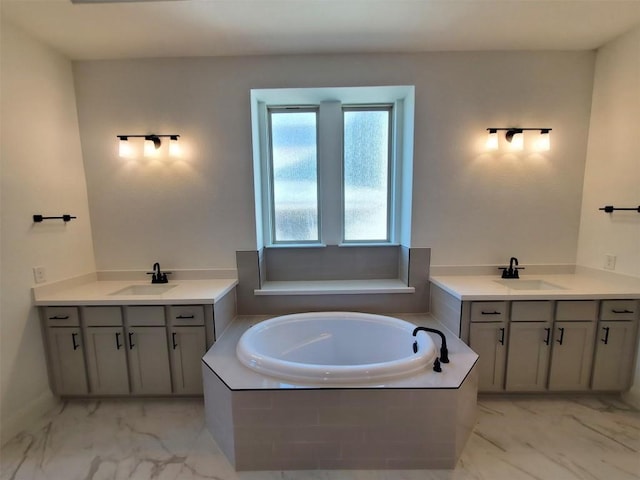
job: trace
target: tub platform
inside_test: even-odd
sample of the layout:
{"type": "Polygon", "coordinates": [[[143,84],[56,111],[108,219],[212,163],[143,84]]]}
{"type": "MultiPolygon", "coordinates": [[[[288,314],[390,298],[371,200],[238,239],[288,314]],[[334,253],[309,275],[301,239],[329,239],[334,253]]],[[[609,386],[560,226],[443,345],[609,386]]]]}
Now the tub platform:
{"type": "MultiPolygon", "coordinates": [[[[242,365],[235,355],[236,345],[241,335],[254,324],[271,316],[244,316],[236,319],[206,354],[202,363],[207,427],[222,450],[237,470],[380,469],[445,469],[454,467],[473,428],[476,416],[477,378],[475,366],[478,356],[452,333],[446,331],[451,363],[443,365],[443,373],[434,373],[429,365],[420,373],[375,384],[359,383],[351,385],[290,383],[257,373],[242,365]]],[[[394,315],[415,324],[445,330],[430,315],[394,315]]]]}

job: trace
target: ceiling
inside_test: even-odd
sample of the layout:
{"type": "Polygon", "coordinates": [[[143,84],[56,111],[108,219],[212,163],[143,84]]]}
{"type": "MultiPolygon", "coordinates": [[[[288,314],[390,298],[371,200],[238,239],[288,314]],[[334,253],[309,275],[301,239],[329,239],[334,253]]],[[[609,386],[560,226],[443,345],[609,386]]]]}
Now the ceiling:
{"type": "Polygon", "coordinates": [[[82,4],[64,0],[1,0],[1,16],[52,46],[72,59],[95,59],[161,57],[380,52],[401,52],[491,50],[586,50],[595,49],[640,24],[640,0],[182,0],[105,3],[89,0],[82,4]]]}

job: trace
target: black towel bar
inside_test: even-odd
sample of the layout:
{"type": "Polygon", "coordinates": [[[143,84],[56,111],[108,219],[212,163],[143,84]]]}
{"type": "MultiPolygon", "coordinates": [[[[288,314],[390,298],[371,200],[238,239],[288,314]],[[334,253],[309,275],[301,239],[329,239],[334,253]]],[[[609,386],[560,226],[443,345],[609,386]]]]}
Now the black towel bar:
{"type": "Polygon", "coordinates": [[[76,216],[72,216],[68,214],[64,214],[60,216],[45,216],[38,214],[34,214],[33,217],[33,222],[38,223],[40,223],[45,220],[56,219],[60,219],[64,221],[65,223],[77,218],[76,216]]]}
{"type": "Polygon", "coordinates": [[[611,205],[610,205],[603,207],[599,208],[600,211],[603,211],[607,213],[611,213],[615,211],[636,211],[640,214],[640,206],[636,207],[615,207],[611,205]]]}

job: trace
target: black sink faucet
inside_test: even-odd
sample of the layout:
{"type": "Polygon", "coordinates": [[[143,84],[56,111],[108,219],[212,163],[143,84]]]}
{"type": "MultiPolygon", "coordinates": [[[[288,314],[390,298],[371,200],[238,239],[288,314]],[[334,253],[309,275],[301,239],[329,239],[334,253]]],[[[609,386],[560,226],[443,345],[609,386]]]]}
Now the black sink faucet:
{"type": "Polygon", "coordinates": [[[523,267],[518,267],[518,259],[515,257],[510,257],[509,267],[497,267],[502,270],[502,278],[507,279],[518,279],[519,275],[518,270],[525,268],[523,267]]]}
{"type": "Polygon", "coordinates": [[[151,284],[161,284],[168,283],[167,275],[173,272],[162,272],[160,265],[157,261],[153,266],[153,272],[147,272],[148,275],[152,275],[152,279],[151,284]]]}

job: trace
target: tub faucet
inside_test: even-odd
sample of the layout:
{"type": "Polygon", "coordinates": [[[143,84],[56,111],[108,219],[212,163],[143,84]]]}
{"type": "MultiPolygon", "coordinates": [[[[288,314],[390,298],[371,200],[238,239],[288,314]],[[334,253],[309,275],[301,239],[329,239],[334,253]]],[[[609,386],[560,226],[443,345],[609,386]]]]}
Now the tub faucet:
{"type": "MultiPolygon", "coordinates": [[[[438,334],[441,338],[440,359],[436,359],[436,363],[434,365],[434,371],[440,371],[435,369],[440,367],[439,363],[449,363],[448,352],[445,335],[439,330],[425,327],[419,327],[421,326],[415,328],[412,335],[416,338],[418,331],[422,331],[434,333],[438,334]]],[[[413,345],[413,350],[416,354],[418,349],[417,339],[413,345]]]]}
{"type": "Polygon", "coordinates": [[[157,261],[153,266],[153,272],[147,272],[148,275],[152,275],[152,279],[151,284],[161,284],[168,283],[167,275],[173,272],[162,272],[160,266],[160,265],[157,261]]]}
{"type": "Polygon", "coordinates": [[[497,267],[502,270],[502,279],[519,279],[519,275],[518,270],[525,268],[523,267],[518,267],[518,259],[515,257],[510,257],[509,267],[497,267]]]}

